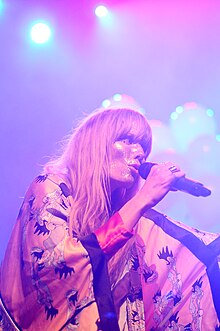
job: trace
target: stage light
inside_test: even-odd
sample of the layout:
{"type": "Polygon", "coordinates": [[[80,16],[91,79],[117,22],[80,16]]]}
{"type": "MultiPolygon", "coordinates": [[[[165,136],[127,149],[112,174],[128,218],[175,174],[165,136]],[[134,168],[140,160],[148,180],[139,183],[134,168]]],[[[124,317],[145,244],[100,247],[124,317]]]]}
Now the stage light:
{"type": "Polygon", "coordinates": [[[50,27],[46,24],[42,22],[37,22],[39,23],[34,24],[31,29],[30,34],[31,38],[35,43],[40,44],[47,43],[51,36],[51,31],[50,27]]]}
{"type": "Polygon", "coordinates": [[[122,95],[118,93],[116,93],[115,95],[114,93],[113,100],[116,101],[121,101],[122,99],[122,95]]]}
{"type": "Polygon", "coordinates": [[[100,5],[96,7],[95,11],[95,15],[100,18],[106,17],[108,14],[108,10],[105,6],[101,5],[100,5]]]}
{"type": "Polygon", "coordinates": [[[206,110],[206,112],[209,117],[213,117],[214,115],[214,111],[213,110],[209,108],[209,109],[206,110]]]}
{"type": "Polygon", "coordinates": [[[0,0],[0,15],[3,9],[3,2],[4,1],[0,0]]]}
{"type": "Polygon", "coordinates": [[[217,134],[216,137],[216,139],[219,143],[220,141],[220,134],[217,134]]]}
{"type": "Polygon", "coordinates": [[[172,112],[170,115],[171,120],[176,120],[178,117],[178,113],[176,112],[172,112]]]}
{"type": "Polygon", "coordinates": [[[184,109],[182,106],[177,106],[176,109],[176,113],[180,114],[181,113],[185,110],[184,109]]]}
{"type": "Polygon", "coordinates": [[[211,111],[207,111],[208,109],[194,102],[189,102],[182,105],[183,111],[179,114],[175,113],[178,115],[176,119],[171,118],[170,122],[173,135],[174,139],[175,139],[178,150],[183,152],[186,151],[193,142],[195,140],[203,136],[212,136],[216,134],[216,122],[213,116],[209,116],[213,113],[211,111]]]}
{"type": "Polygon", "coordinates": [[[105,99],[102,103],[102,106],[105,108],[109,107],[111,105],[111,101],[109,99],[105,99]]]}

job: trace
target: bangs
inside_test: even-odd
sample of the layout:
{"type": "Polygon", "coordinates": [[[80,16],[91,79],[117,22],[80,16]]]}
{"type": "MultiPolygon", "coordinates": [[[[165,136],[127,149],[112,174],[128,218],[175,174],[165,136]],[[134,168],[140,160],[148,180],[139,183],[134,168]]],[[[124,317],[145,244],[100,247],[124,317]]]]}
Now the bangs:
{"type": "Polygon", "coordinates": [[[149,154],[151,149],[152,135],[151,128],[146,118],[142,114],[137,111],[132,110],[128,109],[121,109],[121,112],[118,114],[115,125],[115,137],[113,137],[115,141],[118,140],[128,137],[132,137],[132,140],[136,143],[140,143],[145,153],[149,154]]]}

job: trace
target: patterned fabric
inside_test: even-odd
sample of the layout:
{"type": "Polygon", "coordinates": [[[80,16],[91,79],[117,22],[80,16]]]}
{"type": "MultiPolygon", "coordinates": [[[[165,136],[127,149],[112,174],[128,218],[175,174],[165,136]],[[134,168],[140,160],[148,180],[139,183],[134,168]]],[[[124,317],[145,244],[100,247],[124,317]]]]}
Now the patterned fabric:
{"type": "Polygon", "coordinates": [[[200,331],[219,330],[220,306],[220,273],[218,263],[218,257],[220,250],[220,238],[218,234],[213,234],[199,231],[169,219],[163,215],[152,210],[145,215],[147,218],[142,218],[139,223],[137,245],[141,263],[142,287],[146,316],[146,330],[187,330],[200,331]]]}
{"type": "Polygon", "coordinates": [[[134,245],[133,250],[132,258],[130,260],[128,264],[129,270],[129,279],[128,294],[126,299],[126,303],[127,321],[129,331],[144,331],[145,329],[144,304],[143,306],[143,295],[140,275],[139,272],[140,267],[138,258],[136,250],[136,245],[134,245]]]}
{"type": "MultiPolygon", "coordinates": [[[[64,178],[53,175],[38,176],[27,192],[8,246],[1,270],[1,293],[5,306],[13,319],[22,330],[54,330],[92,330],[107,330],[102,327],[93,285],[94,279],[89,253],[77,237],[70,238],[68,234],[68,219],[71,207],[70,191],[68,182],[64,178]]],[[[116,231],[111,230],[112,235],[105,239],[99,228],[100,243],[109,255],[116,251],[116,247],[122,246],[132,234],[123,228],[123,222],[117,213],[102,227],[105,234],[108,228],[112,229],[117,221],[116,231]]],[[[9,331],[10,327],[3,325],[1,329],[9,331]]],[[[98,254],[103,253],[99,246],[98,254]]],[[[94,244],[99,245],[95,237],[94,244]]]]}
{"type": "Polygon", "coordinates": [[[0,330],[15,331],[19,331],[19,329],[15,323],[12,319],[4,305],[4,304],[0,297],[0,330]]]}
{"type": "Polygon", "coordinates": [[[220,273],[219,269],[220,239],[218,235],[199,231],[176,222],[153,210],[149,211],[140,220],[136,230],[134,243],[129,253],[130,257],[121,277],[113,290],[113,298],[111,291],[107,268],[107,260],[135,234],[127,231],[119,214],[115,214],[100,228],[94,233],[80,241],[76,236],[70,237],[68,233],[68,221],[71,208],[70,186],[65,178],[55,175],[38,176],[28,190],[11,237],[1,269],[0,331],[30,330],[53,331],[69,330],[80,331],[157,331],[180,330],[203,331],[220,330],[219,320],[220,316],[220,273]]]}
{"type": "Polygon", "coordinates": [[[120,330],[127,331],[145,331],[145,321],[144,312],[143,297],[141,281],[140,266],[135,243],[130,249],[130,257],[127,264],[121,279],[119,279],[116,285],[113,290],[113,295],[115,304],[118,309],[119,321],[120,330]]]}

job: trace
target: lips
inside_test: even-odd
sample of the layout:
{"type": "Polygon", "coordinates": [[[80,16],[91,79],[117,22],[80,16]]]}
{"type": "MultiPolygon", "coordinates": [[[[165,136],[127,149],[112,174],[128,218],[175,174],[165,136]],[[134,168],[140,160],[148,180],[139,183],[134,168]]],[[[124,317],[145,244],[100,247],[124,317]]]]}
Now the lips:
{"type": "Polygon", "coordinates": [[[128,165],[132,172],[136,174],[138,174],[138,170],[140,166],[140,163],[135,163],[137,162],[133,163],[129,163],[128,165]]]}
{"type": "Polygon", "coordinates": [[[140,166],[140,163],[138,162],[139,163],[135,162],[132,162],[128,163],[129,168],[130,167],[132,167],[137,170],[138,170],[140,166]]]}

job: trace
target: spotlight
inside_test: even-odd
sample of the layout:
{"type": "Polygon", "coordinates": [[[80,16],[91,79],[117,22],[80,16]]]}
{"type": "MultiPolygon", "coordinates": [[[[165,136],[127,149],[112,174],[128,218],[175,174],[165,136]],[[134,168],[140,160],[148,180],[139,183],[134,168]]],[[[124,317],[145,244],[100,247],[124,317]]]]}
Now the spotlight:
{"type": "Polygon", "coordinates": [[[209,108],[209,109],[206,110],[206,114],[210,117],[213,117],[214,115],[214,111],[213,110],[209,108]]]}
{"type": "Polygon", "coordinates": [[[118,93],[117,93],[113,95],[113,100],[116,101],[121,101],[122,99],[122,95],[118,93]]]}
{"type": "Polygon", "coordinates": [[[106,108],[110,106],[111,105],[111,101],[109,99],[105,99],[104,101],[103,99],[102,106],[102,107],[106,108]]]}
{"type": "Polygon", "coordinates": [[[181,106],[177,106],[176,108],[176,112],[177,114],[181,114],[184,110],[185,109],[181,106]]]}
{"type": "Polygon", "coordinates": [[[3,12],[3,6],[4,8],[3,3],[3,2],[4,1],[0,0],[0,15],[2,10],[3,12]]]}
{"type": "Polygon", "coordinates": [[[172,112],[170,115],[171,120],[176,120],[178,117],[178,113],[175,111],[176,112],[172,112]]]}
{"type": "Polygon", "coordinates": [[[46,24],[41,22],[34,24],[31,29],[30,34],[31,38],[35,43],[40,44],[47,43],[51,36],[51,31],[50,27],[46,24]]]}
{"type": "Polygon", "coordinates": [[[108,10],[105,6],[101,5],[100,5],[96,7],[95,11],[95,15],[98,17],[102,18],[107,16],[108,14],[108,10]]]}

